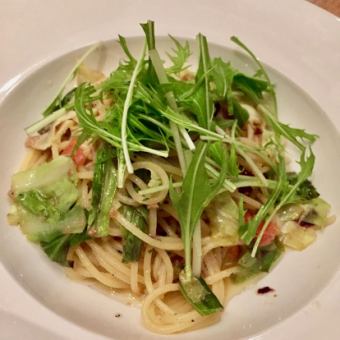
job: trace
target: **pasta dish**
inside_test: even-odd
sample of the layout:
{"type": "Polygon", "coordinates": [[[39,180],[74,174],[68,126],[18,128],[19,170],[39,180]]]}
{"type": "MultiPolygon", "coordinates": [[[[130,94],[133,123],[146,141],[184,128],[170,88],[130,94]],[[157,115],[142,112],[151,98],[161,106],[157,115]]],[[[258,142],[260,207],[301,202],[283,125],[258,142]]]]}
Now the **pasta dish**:
{"type": "Polygon", "coordinates": [[[312,147],[318,136],[279,121],[275,88],[265,69],[248,47],[235,37],[230,39],[249,55],[258,69],[254,75],[245,74],[223,58],[210,56],[207,38],[199,33],[196,40],[198,53],[197,68],[189,67],[190,45],[170,36],[174,47],[167,55],[167,63],[163,62],[157,49],[153,21],[141,25],[145,34],[145,43],[138,57],[131,54],[126,39],[120,35],[118,41],[126,56],[108,76],[87,66],[85,58],[97,47],[92,47],[77,63],[52,102],[43,113],[43,118],[26,129],[27,154],[18,172],[13,175],[9,194],[12,204],[8,217],[10,224],[19,224],[27,238],[39,245],[49,258],[63,266],[68,278],[89,283],[124,297],[128,301],[140,301],[143,325],[154,333],[167,334],[189,331],[217,323],[231,295],[231,289],[259,275],[270,271],[287,249],[303,250],[315,241],[318,231],[333,222],[329,204],[322,199],[310,180],[315,160],[312,147]],[[288,144],[298,153],[297,163],[287,156],[288,144]]]}

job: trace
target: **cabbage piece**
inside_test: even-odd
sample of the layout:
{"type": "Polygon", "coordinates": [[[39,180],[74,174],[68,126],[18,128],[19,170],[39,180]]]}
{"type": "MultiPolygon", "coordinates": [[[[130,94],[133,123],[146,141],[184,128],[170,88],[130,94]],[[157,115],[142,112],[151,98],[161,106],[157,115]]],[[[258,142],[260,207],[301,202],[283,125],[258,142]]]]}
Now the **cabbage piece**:
{"type": "Polygon", "coordinates": [[[210,204],[205,210],[206,214],[209,219],[212,230],[212,235],[215,237],[225,237],[229,238],[236,244],[238,243],[239,239],[238,231],[239,221],[238,222],[239,214],[239,209],[237,205],[228,192],[225,192],[218,195],[210,204]]]}
{"type": "Polygon", "coordinates": [[[75,168],[72,160],[69,157],[61,156],[52,161],[28,170],[19,172],[13,175],[11,183],[11,188],[15,197],[20,193],[34,189],[37,189],[55,183],[60,179],[67,177],[69,177],[69,174],[75,173],[75,168]]]}
{"type": "Polygon", "coordinates": [[[79,196],[78,190],[73,180],[72,175],[75,171],[72,159],[62,156],[54,160],[29,170],[17,173],[12,178],[12,189],[16,204],[17,203],[33,214],[37,215],[41,215],[47,218],[52,218],[57,219],[71,208],[77,200],[79,196]]]}
{"type": "Polygon", "coordinates": [[[325,201],[319,197],[302,204],[290,204],[283,207],[280,211],[278,215],[279,220],[283,223],[290,221],[295,221],[299,223],[303,222],[311,224],[318,228],[322,228],[326,226],[328,221],[328,217],[330,210],[330,205],[325,201]]]}
{"type": "Polygon", "coordinates": [[[53,197],[56,208],[62,211],[66,211],[70,209],[72,205],[76,202],[79,196],[79,192],[76,186],[70,179],[65,177],[43,188],[45,194],[49,197],[53,197]]]}
{"type": "Polygon", "coordinates": [[[297,250],[303,250],[311,244],[316,240],[316,232],[314,228],[306,228],[299,226],[296,222],[292,221],[287,221],[283,226],[281,230],[282,234],[281,239],[284,245],[292,249],[297,250]]]}
{"type": "Polygon", "coordinates": [[[312,224],[320,228],[324,228],[327,225],[328,221],[328,216],[330,212],[331,206],[325,201],[319,197],[318,198],[311,200],[309,204],[307,206],[303,216],[302,216],[301,220],[308,223],[312,224]]]}
{"type": "Polygon", "coordinates": [[[20,193],[16,196],[16,202],[21,205],[30,212],[36,215],[41,215],[48,219],[53,219],[55,220],[60,218],[62,214],[69,210],[78,198],[79,194],[75,185],[67,178],[62,178],[55,182],[39,189],[31,190],[20,193]]]}
{"type": "Polygon", "coordinates": [[[19,224],[20,223],[22,232],[26,235],[28,239],[34,242],[37,242],[50,240],[51,236],[57,233],[67,234],[76,233],[81,233],[84,229],[86,225],[86,218],[84,210],[79,206],[76,205],[61,218],[57,220],[53,221],[49,221],[44,217],[33,214],[21,206],[19,204],[18,209],[19,224]]]}
{"type": "Polygon", "coordinates": [[[298,221],[305,211],[305,208],[303,204],[288,204],[281,209],[278,214],[278,217],[281,222],[294,221],[298,221]]]}
{"type": "Polygon", "coordinates": [[[35,215],[40,215],[47,218],[54,220],[58,220],[61,216],[60,217],[61,212],[56,208],[54,202],[47,197],[46,195],[38,190],[31,190],[19,194],[16,198],[16,201],[29,212],[35,215]]]}
{"type": "Polygon", "coordinates": [[[75,170],[72,160],[69,158],[61,156],[52,161],[28,170],[17,173],[12,178],[12,189],[17,210],[16,216],[23,232],[31,241],[43,241],[48,239],[57,232],[62,234],[81,233],[84,229],[86,225],[86,218],[84,210],[76,203],[79,197],[79,193],[73,178],[75,170]]]}

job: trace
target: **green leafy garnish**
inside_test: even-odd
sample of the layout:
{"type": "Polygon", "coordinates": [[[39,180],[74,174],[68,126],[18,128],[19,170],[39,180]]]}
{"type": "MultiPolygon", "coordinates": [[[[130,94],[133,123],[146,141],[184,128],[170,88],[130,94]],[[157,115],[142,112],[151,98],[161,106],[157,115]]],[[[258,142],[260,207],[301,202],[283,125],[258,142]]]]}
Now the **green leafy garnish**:
{"type": "Polygon", "coordinates": [[[123,50],[128,58],[130,63],[135,64],[137,62],[136,60],[131,53],[128,47],[125,37],[118,35],[118,40],[123,50]]]}
{"type": "Polygon", "coordinates": [[[243,108],[236,99],[232,97],[230,100],[229,105],[230,111],[237,121],[239,126],[244,126],[244,124],[248,121],[249,117],[249,115],[246,109],[243,108]]]}
{"type": "Polygon", "coordinates": [[[236,74],[233,78],[233,87],[238,90],[242,91],[246,96],[254,102],[258,104],[261,99],[263,99],[263,92],[267,90],[269,86],[268,82],[254,77],[249,77],[243,74],[239,73],[240,74],[236,74]]]}
{"type": "Polygon", "coordinates": [[[240,47],[247,52],[252,59],[259,68],[259,70],[256,75],[261,75],[267,82],[267,83],[271,85],[267,87],[271,95],[272,99],[273,108],[274,116],[277,117],[277,102],[275,90],[273,84],[272,84],[268,75],[264,67],[252,51],[237,37],[232,35],[231,40],[232,41],[240,47]]]}
{"type": "Polygon", "coordinates": [[[185,255],[186,259],[185,267],[186,277],[190,279],[191,273],[191,247],[192,235],[203,210],[215,196],[221,187],[226,175],[226,162],[224,158],[223,168],[219,176],[216,180],[210,180],[204,165],[205,160],[208,147],[206,143],[200,142],[195,151],[186,174],[184,178],[181,190],[179,193],[170,186],[170,198],[177,212],[181,226],[181,235],[185,248],[185,255]]]}
{"type": "MultiPolygon", "coordinates": [[[[193,286],[198,286],[207,291],[207,288],[204,284],[202,287],[202,279],[194,278],[192,274],[191,253],[191,247],[193,234],[203,210],[217,194],[223,183],[226,175],[226,159],[224,158],[222,162],[222,169],[219,176],[216,180],[210,180],[204,166],[208,145],[201,141],[197,146],[183,181],[181,190],[179,193],[170,185],[170,197],[178,215],[181,228],[181,237],[184,245],[185,261],[184,273],[180,277],[181,290],[187,291],[185,295],[189,302],[194,300],[192,294],[196,295],[195,291],[188,290],[187,288],[193,286]]],[[[214,312],[215,310],[207,301],[213,301],[210,297],[205,303],[205,295],[202,295],[200,301],[192,305],[202,314],[207,312],[202,306],[214,312]]],[[[217,308],[222,308],[216,303],[212,305],[217,308]]],[[[207,295],[211,297],[212,292],[207,295]]]]}
{"type": "MultiPolygon", "coordinates": [[[[320,196],[320,195],[310,180],[307,179],[303,181],[297,189],[296,192],[297,199],[306,200],[311,200],[320,196]]],[[[287,176],[288,181],[290,185],[294,185],[297,183],[298,179],[298,174],[294,173],[288,173],[287,176]]]]}
{"type": "Polygon", "coordinates": [[[196,81],[198,81],[202,76],[203,80],[202,85],[199,87],[194,96],[194,101],[198,104],[197,107],[198,110],[195,111],[199,125],[209,130],[211,123],[213,111],[213,105],[212,100],[209,89],[209,76],[208,72],[211,67],[211,64],[208,46],[207,39],[204,35],[198,34],[197,38],[200,52],[198,69],[196,75],[196,81]]]}
{"type": "Polygon", "coordinates": [[[168,74],[173,74],[171,73],[177,74],[189,67],[188,66],[184,67],[187,61],[191,54],[190,47],[188,41],[186,41],[183,45],[176,39],[173,36],[169,35],[169,36],[174,43],[175,47],[172,54],[168,53],[167,54],[172,63],[172,65],[166,70],[168,74]]]}

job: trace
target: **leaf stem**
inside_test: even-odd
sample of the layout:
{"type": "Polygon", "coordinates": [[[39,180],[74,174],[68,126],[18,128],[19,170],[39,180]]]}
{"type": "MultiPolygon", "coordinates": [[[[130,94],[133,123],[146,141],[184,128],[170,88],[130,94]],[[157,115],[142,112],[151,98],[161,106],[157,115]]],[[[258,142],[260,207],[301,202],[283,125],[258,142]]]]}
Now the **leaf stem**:
{"type": "Polygon", "coordinates": [[[55,111],[51,114],[46,117],[43,118],[26,128],[25,127],[25,132],[29,135],[30,135],[41,130],[42,129],[52,123],[59,118],[64,115],[67,111],[68,110],[64,107],[60,109],[55,111]]]}
{"type": "Polygon", "coordinates": [[[117,158],[118,165],[117,174],[117,187],[119,188],[123,188],[124,184],[124,180],[125,174],[126,165],[124,155],[121,149],[118,149],[117,152],[118,153],[117,158]]]}
{"type": "Polygon", "coordinates": [[[133,169],[129,153],[127,138],[127,125],[128,111],[132,101],[133,92],[137,77],[139,73],[142,63],[144,59],[146,48],[146,43],[145,43],[139,59],[133,71],[128,90],[124,105],[121,124],[121,133],[122,147],[126,165],[128,173],[133,173],[133,169]]]}
{"type": "Polygon", "coordinates": [[[198,277],[201,275],[202,259],[202,246],[201,229],[201,225],[200,221],[199,221],[196,226],[193,236],[192,247],[192,271],[194,276],[198,277]]]}
{"type": "Polygon", "coordinates": [[[48,107],[44,110],[43,115],[46,116],[50,115],[53,111],[53,107],[55,102],[59,101],[66,86],[75,76],[76,72],[79,67],[83,62],[93,51],[97,49],[100,44],[98,43],[89,48],[79,59],[65,79],[62,84],[57,94],[48,107]]]}
{"type": "MultiPolygon", "coordinates": [[[[176,149],[181,169],[183,174],[185,174],[187,168],[184,156],[183,149],[180,138],[179,134],[179,130],[177,126],[174,122],[170,121],[170,128],[173,136],[176,149]]],[[[154,67],[158,79],[161,84],[167,83],[168,79],[157,50],[153,49],[149,51],[149,55],[154,67]]],[[[166,94],[166,98],[169,104],[169,106],[172,105],[175,100],[171,94],[171,93],[166,94]]]]}

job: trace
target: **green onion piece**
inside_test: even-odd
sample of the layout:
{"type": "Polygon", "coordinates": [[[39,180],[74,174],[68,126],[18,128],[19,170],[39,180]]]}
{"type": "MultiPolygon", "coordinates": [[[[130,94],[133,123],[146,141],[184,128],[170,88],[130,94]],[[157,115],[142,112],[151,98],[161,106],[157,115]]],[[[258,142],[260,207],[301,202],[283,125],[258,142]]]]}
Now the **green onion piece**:
{"type": "Polygon", "coordinates": [[[223,306],[212,292],[206,283],[202,278],[198,277],[193,277],[189,280],[185,280],[185,274],[182,272],[180,276],[180,290],[185,299],[190,303],[199,314],[204,316],[212,314],[223,310],[223,306]]]}
{"type": "MultiPolygon", "coordinates": [[[[123,227],[121,227],[122,234],[123,238],[123,262],[134,262],[139,260],[142,248],[142,241],[137,237],[123,227]]],[[[144,207],[136,207],[138,208],[127,206],[123,206],[121,209],[123,214],[126,219],[137,227],[143,232],[147,232],[147,209],[144,207]]]]}
{"type": "Polygon", "coordinates": [[[110,215],[110,211],[115,194],[117,187],[116,169],[114,167],[111,159],[106,162],[105,167],[105,174],[104,183],[101,194],[101,198],[99,206],[100,211],[99,211],[95,225],[95,236],[99,237],[103,237],[108,235],[109,227],[110,215]]]}

